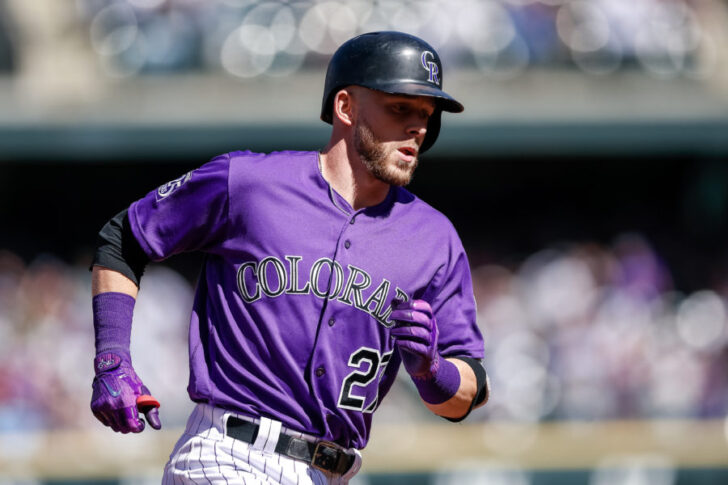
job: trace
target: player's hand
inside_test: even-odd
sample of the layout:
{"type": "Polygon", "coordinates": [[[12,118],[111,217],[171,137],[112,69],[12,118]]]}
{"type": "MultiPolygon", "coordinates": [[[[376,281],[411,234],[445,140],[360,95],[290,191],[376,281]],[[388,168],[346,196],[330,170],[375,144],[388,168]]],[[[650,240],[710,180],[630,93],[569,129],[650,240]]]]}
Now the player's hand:
{"type": "Polygon", "coordinates": [[[391,333],[395,340],[407,372],[414,377],[423,377],[432,375],[439,360],[439,356],[437,348],[438,336],[438,331],[436,319],[428,302],[421,300],[414,300],[405,302],[396,302],[390,317],[395,323],[391,333]]]}
{"type": "Polygon", "coordinates": [[[155,429],[161,429],[161,424],[158,412],[159,402],[151,396],[149,391],[135,372],[131,364],[129,355],[122,352],[102,352],[94,360],[95,377],[92,386],[93,391],[91,403],[91,408],[95,417],[105,425],[111,427],[114,431],[124,433],[138,433],[144,430],[145,424],[139,413],[144,413],[149,424],[155,429]]]}

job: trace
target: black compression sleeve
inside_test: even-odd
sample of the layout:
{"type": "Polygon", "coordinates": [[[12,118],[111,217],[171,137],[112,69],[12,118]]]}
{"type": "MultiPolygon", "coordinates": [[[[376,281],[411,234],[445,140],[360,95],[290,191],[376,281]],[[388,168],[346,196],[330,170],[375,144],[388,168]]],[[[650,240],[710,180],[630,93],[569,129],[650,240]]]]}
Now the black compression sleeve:
{"type": "Polygon", "coordinates": [[[117,271],[129,278],[138,286],[149,259],[144,252],[132,233],[126,208],[105,224],[98,234],[97,239],[97,246],[92,265],[97,265],[117,271]]]}
{"type": "Polygon", "coordinates": [[[456,358],[468,364],[472,369],[476,378],[476,386],[477,392],[467,412],[462,417],[456,418],[444,418],[452,422],[459,422],[465,419],[469,415],[473,408],[488,400],[490,391],[487,375],[482,361],[473,358],[461,356],[455,357],[456,358]]]}

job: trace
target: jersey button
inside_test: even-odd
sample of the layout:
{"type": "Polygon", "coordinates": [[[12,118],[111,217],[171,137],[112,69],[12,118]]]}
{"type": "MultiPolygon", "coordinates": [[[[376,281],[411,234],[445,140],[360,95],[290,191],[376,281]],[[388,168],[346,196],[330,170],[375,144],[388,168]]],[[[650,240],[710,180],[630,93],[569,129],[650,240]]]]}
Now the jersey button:
{"type": "Polygon", "coordinates": [[[345,248],[348,249],[350,248],[351,244],[349,240],[346,240],[344,244],[345,248]]]}
{"type": "Polygon", "coordinates": [[[330,326],[334,326],[335,322],[335,319],[334,318],[330,318],[328,321],[328,325],[330,326]]]}
{"type": "Polygon", "coordinates": [[[353,224],[355,223],[355,219],[353,216],[350,221],[350,224],[354,225],[353,224]]]}
{"type": "Polygon", "coordinates": [[[321,377],[325,374],[325,370],[323,366],[319,367],[315,370],[315,374],[317,377],[321,377]]]}

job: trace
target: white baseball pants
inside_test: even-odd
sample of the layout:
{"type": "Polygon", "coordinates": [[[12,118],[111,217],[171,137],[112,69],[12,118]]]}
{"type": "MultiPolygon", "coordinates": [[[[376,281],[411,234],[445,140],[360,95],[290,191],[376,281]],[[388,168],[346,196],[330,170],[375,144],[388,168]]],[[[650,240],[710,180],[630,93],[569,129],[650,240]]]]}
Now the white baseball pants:
{"type": "Polygon", "coordinates": [[[361,467],[361,456],[358,450],[349,450],[356,454],[355,462],[349,471],[342,475],[324,472],[312,467],[308,463],[274,452],[280,432],[309,441],[318,441],[315,437],[285,428],[280,422],[266,418],[251,418],[233,413],[207,404],[196,405],[187,423],[185,431],[176,444],[164,471],[162,485],[214,484],[245,485],[346,485],[361,467]],[[256,423],[260,426],[256,441],[251,444],[226,436],[225,432],[227,419],[231,415],[256,423]]]}

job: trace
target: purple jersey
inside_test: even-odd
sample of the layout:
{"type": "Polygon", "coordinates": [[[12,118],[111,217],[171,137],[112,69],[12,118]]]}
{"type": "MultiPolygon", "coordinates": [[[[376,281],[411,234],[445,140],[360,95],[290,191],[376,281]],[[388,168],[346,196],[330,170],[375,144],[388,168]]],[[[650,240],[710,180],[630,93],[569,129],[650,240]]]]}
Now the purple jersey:
{"type": "Polygon", "coordinates": [[[443,356],[483,357],[484,344],[476,323],[474,299],[468,262],[457,233],[446,217],[401,187],[392,187],[383,203],[356,211],[321,177],[317,152],[284,151],[265,154],[238,151],[223,155],[148,194],[130,206],[129,217],[134,234],[148,256],[156,262],[179,252],[198,250],[207,254],[193,305],[189,338],[191,375],[188,389],[190,398],[253,416],[265,416],[281,421],[285,426],[322,437],[346,447],[363,448],[367,443],[373,413],[393,382],[401,362],[390,333],[391,302],[395,299],[424,299],[431,304],[439,325],[439,350],[443,356]]]}

